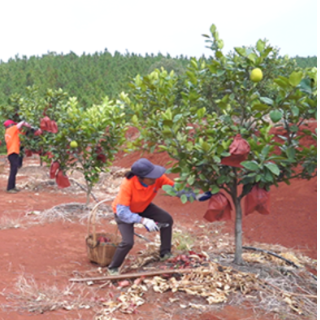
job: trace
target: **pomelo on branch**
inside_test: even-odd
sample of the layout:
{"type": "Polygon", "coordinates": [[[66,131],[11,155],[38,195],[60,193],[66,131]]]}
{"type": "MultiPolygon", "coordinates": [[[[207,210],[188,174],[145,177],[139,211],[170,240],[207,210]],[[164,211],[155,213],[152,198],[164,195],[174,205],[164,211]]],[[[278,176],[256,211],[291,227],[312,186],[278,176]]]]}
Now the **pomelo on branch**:
{"type": "Polygon", "coordinates": [[[252,70],[250,74],[250,78],[253,82],[257,82],[261,81],[263,77],[263,73],[261,69],[260,68],[256,68],[252,70]]]}
{"type": "Polygon", "coordinates": [[[75,141],[71,141],[70,146],[72,148],[77,148],[78,147],[78,143],[75,141]]]}

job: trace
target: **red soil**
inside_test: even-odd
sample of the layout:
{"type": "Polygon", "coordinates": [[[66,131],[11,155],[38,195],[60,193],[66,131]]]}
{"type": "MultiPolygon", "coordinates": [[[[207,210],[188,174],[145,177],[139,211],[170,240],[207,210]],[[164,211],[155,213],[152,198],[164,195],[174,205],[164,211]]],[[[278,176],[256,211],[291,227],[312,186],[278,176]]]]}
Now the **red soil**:
{"type": "MultiPolygon", "coordinates": [[[[33,276],[37,283],[66,287],[75,270],[84,272],[96,267],[87,260],[84,242],[87,230],[84,224],[55,222],[49,224],[39,225],[27,228],[0,230],[0,291],[5,294],[0,296],[0,306],[7,303],[5,293],[14,291],[13,286],[21,274],[27,277],[33,276]]],[[[271,188],[271,214],[266,216],[256,213],[243,217],[243,245],[255,242],[259,242],[282,245],[286,247],[299,249],[303,254],[315,259],[317,258],[317,180],[314,178],[309,181],[303,180],[293,180],[290,186],[282,184],[277,188],[271,188]]],[[[6,176],[0,176],[0,219],[5,216],[13,218],[24,216],[26,212],[49,209],[58,204],[73,202],[85,202],[85,194],[76,195],[59,193],[53,193],[44,190],[37,193],[24,190],[17,194],[9,194],[5,192],[6,184],[6,176]]],[[[154,202],[171,213],[175,221],[186,226],[193,226],[197,220],[205,224],[203,217],[207,204],[198,202],[183,204],[176,198],[158,195],[154,202]]],[[[91,310],[70,311],[60,310],[42,314],[9,312],[0,309],[0,319],[20,320],[29,319],[93,319],[93,314],[91,310]]],[[[272,317],[255,316],[250,310],[241,309],[233,307],[226,307],[213,313],[206,313],[196,316],[197,319],[219,320],[254,319],[268,320],[272,317]]],[[[156,306],[155,303],[161,303],[160,294],[153,294],[146,304],[140,307],[137,315],[128,315],[128,319],[165,319],[165,313],[170,311],[170,307],[156,306]]],[[[119,153],[114,165],[128,168],[141,154],[137,152],[126,155],[119,153]]],[[[169,158],[165,155],[155,154],[151,155],[142,155],[158,165],[166,165],[169,158]]],[[[232,233],[234,221],[228,221],[225,225],[225,230],[232,233]]],[[[136,239],[136,244],[132,253],[139,249],[144,247],[144,242],[136,239]]],[[[194,319],[196,318],[176,314],[172,319],[194,319]]],[[[25,167],[33,160],[26,158],[25,167]]],[[[18,184],[23,181],[24,177],[19,177],[18,184]]],[[[123,314],[114,318],[124,319],[123,314]]]]}

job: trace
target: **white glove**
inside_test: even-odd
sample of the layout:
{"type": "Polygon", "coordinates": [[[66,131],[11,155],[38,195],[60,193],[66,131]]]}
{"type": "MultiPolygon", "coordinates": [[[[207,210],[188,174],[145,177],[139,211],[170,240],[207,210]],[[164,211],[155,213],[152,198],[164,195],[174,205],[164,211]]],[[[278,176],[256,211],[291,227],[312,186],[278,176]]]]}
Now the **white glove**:
{"type": "Polygon", "coordinates": [[[210,191],[206,192],[202,194],[198,194],[196,197],[196,200],[201,201],[205,201],[210,199],[212,195],[210,191]]]}
{"type": "Polygon", "coordinates": [[[159,231],[159,227],[157,225],[154,221],[154,220],[147,218],[143,218],[142,224],[144,225],[149,232],[158,231],[159,231]]]}

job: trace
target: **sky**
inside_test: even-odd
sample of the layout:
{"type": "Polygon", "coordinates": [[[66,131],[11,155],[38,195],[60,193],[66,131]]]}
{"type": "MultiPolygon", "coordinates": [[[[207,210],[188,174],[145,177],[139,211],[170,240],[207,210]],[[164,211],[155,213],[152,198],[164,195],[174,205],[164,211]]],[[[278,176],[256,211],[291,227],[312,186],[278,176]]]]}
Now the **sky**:
{"type": "Polygon", "coordinates": [[[272,46],[280,49],[280,55],[307,57],[317,55],[317,0],[210,0],[164,0],[158,1],[142,0],[0,0],[0,60],[5,63],[11,58],[27,56],[41,56],[50,52],[65,54],[72,52],[78,55],[108,51],[112,54],[117,51],[123,54],[127,52],[143,55],[159,53],[173,57],[185,56],[190,57],[211,56],[211,50],[206,47],[205,39],[201,34],[209,34],[210,26],[214,23],[225,46],[223,50],[225,54],[239,46],[254,46],[259,39],[267,39],[272,46]]]}

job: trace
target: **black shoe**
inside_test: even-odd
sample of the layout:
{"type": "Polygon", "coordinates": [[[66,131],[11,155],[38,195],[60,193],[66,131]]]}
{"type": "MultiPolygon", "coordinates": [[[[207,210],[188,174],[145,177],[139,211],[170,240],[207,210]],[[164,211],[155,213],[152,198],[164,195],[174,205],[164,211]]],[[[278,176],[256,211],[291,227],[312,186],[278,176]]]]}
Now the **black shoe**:
{"type": "Polygon", "coordinates": [[[171,258],[172,257],[174,256],[169,252],[161,255],[160,256],[160,261],[162,261],[162,262],[167,260],[171,258]]]}

